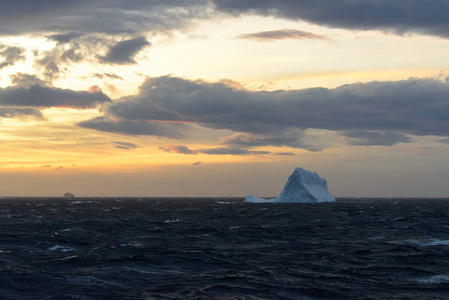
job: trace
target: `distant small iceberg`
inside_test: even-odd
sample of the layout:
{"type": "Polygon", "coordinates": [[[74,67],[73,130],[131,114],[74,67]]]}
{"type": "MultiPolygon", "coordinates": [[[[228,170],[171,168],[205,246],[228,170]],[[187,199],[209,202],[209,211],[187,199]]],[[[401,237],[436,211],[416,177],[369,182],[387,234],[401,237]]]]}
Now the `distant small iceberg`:
{"type": "Polygon", "coordinates": [[[62,196],[65,198],[75,198],[75,195],[72,193],[67,192],[62,196]]]}
{"type": "Polygon", "coordinates": [[[278,198],[266,200],[266,199],[259,198],[249,195],[246,197],[245,202],[258,203],[309,203],[332,202],[336,201],[334,197],[329,192],[326,179],[320,177],[317,173],[300,168],[295,168],[295,170],[289,178],[278,198]]]}

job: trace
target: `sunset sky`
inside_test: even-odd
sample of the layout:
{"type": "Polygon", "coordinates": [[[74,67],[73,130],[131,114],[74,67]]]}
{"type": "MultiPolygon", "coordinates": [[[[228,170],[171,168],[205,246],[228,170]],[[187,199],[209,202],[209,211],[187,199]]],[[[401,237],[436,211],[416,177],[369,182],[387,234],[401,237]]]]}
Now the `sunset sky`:
{"type": "Polygon", "coordinates": [[[79,196],[134,196],[145,197],[168,196],[277,196],[295,166],[311,170],[327,179],[331,193],[336,197],[449,197],[449,0],[333,0],[184,0],[15,0],[0,1],[0,196],[61,196],[67,191],[79,196]]]}

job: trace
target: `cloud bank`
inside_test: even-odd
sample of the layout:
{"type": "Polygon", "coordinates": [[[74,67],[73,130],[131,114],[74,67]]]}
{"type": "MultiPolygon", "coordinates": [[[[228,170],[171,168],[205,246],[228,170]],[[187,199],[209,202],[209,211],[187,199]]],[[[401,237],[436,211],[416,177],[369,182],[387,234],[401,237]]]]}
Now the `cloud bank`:
{"type": "Polygon", "coordinates": [[[399,0],[395,1],[385,0],[336,0],[332,1],[320,0],[242,0],[238,1],[220,0],[173,0],[169,1],[147,0],[111,0],[106,2],[101,0],[43,0],[39,1],[23,0],[21,1],[3,1],[0,5],[0,35],[10,35],[28,33],[55,32],[53,38],[60,42],[66,41],[75,34],[85,34],[102,33],[110,35],[137,35],[146,32],[164,32],[187,27],[196,20],[220,17],[222,13],[235,15],[252,14],[304,21],[324,26],[354,30],[380,30],[401,35],[411,33],[431,35],[449,38],[449,20],[446,13],[449,9],[449,0],[424,1],[420,0],[399,0]]]}
{"type": "Polygon", "coordinates": [[[56,36],[54,38],[62,42],[71,36],[60,36],[71,32],[84,33],[103,33],[113,35],[128,35],[151,31],[163,31],[184,28],[194,19],[203,18],[210,5],[207,0],[173,0],[169,1],[147,0],[138,0],[134,1],[124,0],[112,0],[108,1],[96,0],[44,0],[38,1],[28,0],[20,1],[2,1],[0,5],[0,35],[10,35],[28,33],[55,32],[56,36]]]}
{"type": "Polygon", "coordinates": [[[142,85],[137,95],[124,97],[116,102],[103,106],[104,116],[79,123],[78,126],[104,131],[135,135],[151,135],[172,138],[182,138],[191,133],[195,125],[215,129],[227,129],[236,133],[221,140],[223,145],[240,149],[267,146],[286,146],[314,151],[320,151],[322,147],[306,143],[304,138],[306,129],[321,129],[339,132],[349,145],[393,145],[397,143],[412,141],[408,135],[434,135],[449,138],[449,82],[432,79],[412,79],[400,81],[377,81],[344,85],[333,89],[321,88],[313,88],[297,90],[280,90],[271,92],[247,90],[235,83],[227,81],[211,83],[199,80],[193,81],[174,77],[165,76],[147,79],[142,85]]]}
{"type": "Polygon", "coordinates": [[[449,19],[447,15],[449,4],[448,0],[425,1],[417,0],[400,0],[396,1],[384,0],[360,0],[356,1],[350,0],[336,0],[332,1],[320,0],[285,0],[281,1],[275,0],[243,0],[239,1],[217,0],[212,0],[218,10],[235,15],[248,14],[255,14],[265,16],[271,16],[293,20],[301,20],[319,25],[354,30],[380,30],[401,35],[411,33],[431,35],[449,38],[449,19]]]}
{"type": "Polygon", "coordinates": [[[19,73],[11,76],[13,85],[5,88],[0,88],[0,118],[19,118],[30,117],[41,120],[46,120],[40,110],[41,109],[56,107],[65,108],[84,109],[95,108],[107,102],[111,102],[111,99],[106,95],[97,87],[92,87],[87,91],[77,91],[49,86],[46,82],[33,75],[19,73]]]}
{"type": "Polygon", "coordinates": [[[0,106],[7,107],[34,107],[38,108],[61,107],[84,109],[97,107],[99,104],[111,101],[109,97],[100,91],[91,92],[83,91],[75,91],[68,89],[64,89],[46,86],[37,85],[33,84],[26,88],[21,86],[15,86],[4,88],[0,88],[0,106]]]}
{"type": "Polygon", "coordinates": [[[260,151],[231,147],[222,147],[201,149],[197,149],[193,150],[186,146],[182,145],[164,145],[166,146],[159,147],[159,149],[169,153],[175,153],[189,155],[203,154],[210,155],[228,155],[245,156],[250,155],[257,156],[270,154],[273,155],[286,155],[284,154],[274,153],[267,151],[260,151]]]}

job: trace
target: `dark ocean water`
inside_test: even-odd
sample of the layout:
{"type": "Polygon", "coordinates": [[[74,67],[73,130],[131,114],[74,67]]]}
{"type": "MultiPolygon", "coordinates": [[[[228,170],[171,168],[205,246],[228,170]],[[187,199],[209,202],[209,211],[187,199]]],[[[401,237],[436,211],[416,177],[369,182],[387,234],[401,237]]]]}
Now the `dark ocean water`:
{"type": "Polygon", "coordinates": [[[449,299],[449,199],[340,199],[335,203],[309,204],[261,204],[243,203],[243,199],[182,198],[158,199],[153,198],[15,199],[0,199],[0,299],[449,299]]]}

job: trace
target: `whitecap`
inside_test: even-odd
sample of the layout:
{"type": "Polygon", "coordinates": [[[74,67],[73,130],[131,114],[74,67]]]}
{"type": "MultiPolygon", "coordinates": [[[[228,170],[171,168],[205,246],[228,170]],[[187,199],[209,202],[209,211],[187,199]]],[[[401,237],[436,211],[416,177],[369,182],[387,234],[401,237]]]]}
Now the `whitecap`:
{"type": "Polygon", "coordinates": [[[417,240],[410,239],[406,240],[398,241],[393,241],[389,242],[390,244],[403,245],[408,245],[424,247],[437,246],[449,246],[449,239],[439,239],[421,240],[417,240]]]}
{"type": "Polygon", "coordinates": [[[164,223],[173,223],[181,221],[179,220],[181,219],[177,219],[175,220],[165,220],[164,223]]]}
{"type": "Polygon", "coordinates": [[[421,242],[420,244],[423,246],[449,246],[449,240],[433,239],[433,240],[426,242],[421,242]]]}
{"type": "Polygon", "coordinates": [[[69,256],[61,258],[56,259],[53,261],[61,261],[70,260],[78,257],[78,255],[71,255],[73,256],[69,256]]]}
{"type": "Polygon", "coordinates": [[[50,251],[54,251],[67,252],[74,251],[75,249],[71,247],[67,247],[59,245],[56,245],[47,249],[50,251]]]}
{"type": "Polygon", "coordinates": [[[449,276],[441,275],[436,275],[428,277],[420,278],[414,280],[420,283],[429,284],[434,284],[449,283],[449,276]]]}
{"type": "Polygon", "coordinates": [[[129,246],[134,247],[142,247],[142,244],[138,243],[123,243],[119,245],[122,247],[127,247],[129,246]]]}
{"type": "Polygon", "coordinates": [[[143,274],[165,275],[178,275],[183,273],[175,270],[162,269],[143,267],[125,267],[126,270],[143,274]]]}

